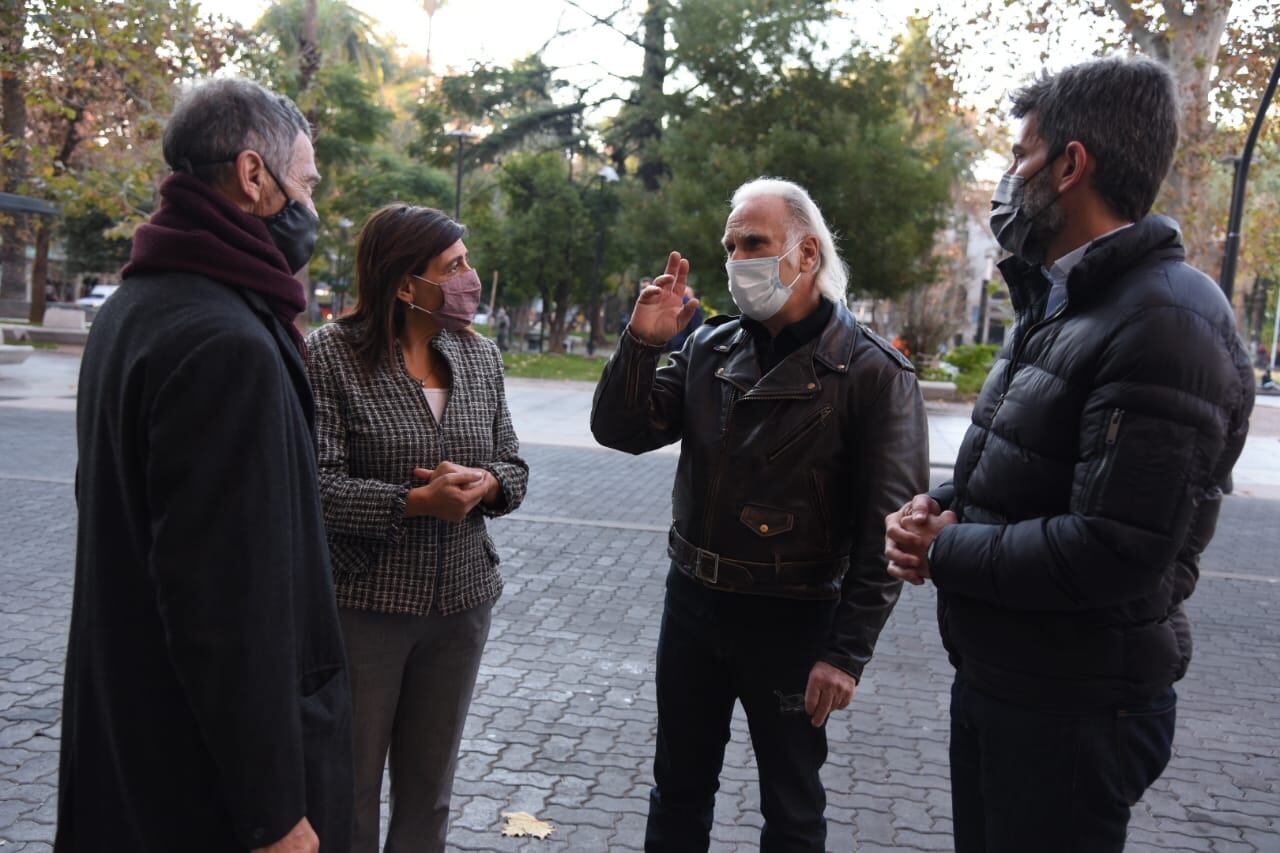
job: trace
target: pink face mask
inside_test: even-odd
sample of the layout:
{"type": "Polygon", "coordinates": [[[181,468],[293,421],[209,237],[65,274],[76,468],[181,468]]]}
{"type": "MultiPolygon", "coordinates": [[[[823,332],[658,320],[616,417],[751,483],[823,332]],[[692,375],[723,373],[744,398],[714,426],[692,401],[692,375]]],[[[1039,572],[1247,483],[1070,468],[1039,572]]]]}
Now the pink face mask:
{"type": "Polygon", "coordinates": [[[482,284],[476,272],[470,269],[440,283],[411,273],[413,277],[438,287],[443,295],[443,301],[440,307],[434,311],[422,308],[412,302],[408,303],[409,307],[429,314],[434,317],[444,330],[455,332],[463,329],[471,324],[479,307],[482,291],[482,284]]]}

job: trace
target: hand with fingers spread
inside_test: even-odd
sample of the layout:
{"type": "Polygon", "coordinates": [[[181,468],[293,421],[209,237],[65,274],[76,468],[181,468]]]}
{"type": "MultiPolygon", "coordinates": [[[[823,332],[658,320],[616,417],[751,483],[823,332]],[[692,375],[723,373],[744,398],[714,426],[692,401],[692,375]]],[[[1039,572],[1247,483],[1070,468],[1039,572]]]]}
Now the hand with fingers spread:
{"type": "Polygon", "coordinates": [[[410,517],[431,516],[452,522],[461,522],[482,501],[493,487],[489,480],[494,478],[488,471],[466,467],[447,462],[442,462],[433,469],[418,468],[414,470],[414,476],[421,480],[427,481],[425,485],[411,489],[408,495],[406,513],[410,517]]]}
{"type": "Polygon", "coordinates": [[[857,681],[851,674],[823,661],[819,661],[812,667],[805,693],[805,710],[811,717],[811,724],[815,727],[823,727],[832,711],[842,710],[848,706],[853,699],[857,689],[857,681]]]}
{"type": "Polygon", "coordinates": [[[956,514],[950,511],[942,511],[937,502],[926,494],[919,494],[899,510],[886,516],[886,532],[885,553],[889,561],[887,572],[892,576],[915,585],[923,584],[932,575],[928,560],[929,548],[943,528],[958,521],[956,514]]]}
{"type": "Polygon", "coordinates": [[[695,298],[685,303],[684,299],[690,263],[677,252],[672,252],[668,260],[665,273],[657,278],[640,293],[632,313],[630,324],[631,333],[646,343],[655,346],[665,345],[687,325],[701,303],[695,298]]]}

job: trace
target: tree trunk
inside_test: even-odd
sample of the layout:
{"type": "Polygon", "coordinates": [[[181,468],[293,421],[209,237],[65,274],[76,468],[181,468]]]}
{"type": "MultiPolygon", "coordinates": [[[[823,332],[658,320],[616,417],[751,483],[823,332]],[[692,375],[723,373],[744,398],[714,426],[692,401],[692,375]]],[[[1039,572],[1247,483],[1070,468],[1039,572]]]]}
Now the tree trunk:
{"type": "Polygon", "coordinates": [[[638,174],[645,189],[651,192],[658,190],[660,179],[666,170],[658,149],[662,134],[662,120],[665,114],[664,89],[667,66],[665,42],[667,20],[669,13],[667,0],[649,0],[643,20],[643,41],[645,53],[642,75],[638,88],[638,102],[641,118],[636,124],[635,137],[638,146],[639,160],[638,174]]]}
{"type": "MultiPolygon", "coordinates": [[[[26,0],[8,0],[0,16],[0,104],[0,142],[17,141],[11,147],[11,156],[0,157],[0,191],[18,193],[22,191],[27,169],[25,136],[27,124],[22,57],[22,45],[26,24],[26,0]]],[[[0,228],[0,298],[26,299],[26,251],[28,235],[22,217],[12,216],[0,228]]]]}
{"type": "Polygon", "coordinates": [[[321,64],[321,56],[317,40],[317,0],[306,0],[304,7],[303,25],[300,42],[299,87],[300,93],[308,90],[321,64]]]}
{"type": "Polygon", "coordinates": [[[1232,4],[1231,0],[1198,0],[1191,11],[1167,15],[1167,29],[1163,32],[1153,31],[1135,11],[1132,0],[1108,0],[1140,51],[1167,66],[1175,78],[1183,105],[1179,150],[1173,168],[1157,206],[1181,223],[1188,262],[1216,278],[1220,272],[1227,211],[1215,209],[1209,202],[1209,187],[1215,165],[1212,144],[1216,128],[1210,112],[1214,70],[1218,67],[1219,50],[1232,4]]]}
{"type": "Polygon", "coordinates": [[[34,325],[43,324],[46,305],[46,293],[49,249],[53,224],[52,218],[41,216],[36,232],[35,258],[32,269],[31,284],[31,298],[29,322],[34,325]]]}
{"type": "MultiPolygon", "coordinates": [[[[566,328],[572,283],[571,279],[567,278],[557,283],[554,293],[554,307],[550,315],[548,330],[548,339],[544,348],[553,353],[564,354],[565,348],[566,328]]],[[[544,299],[544,312],[547,305],[544,299]]]]}

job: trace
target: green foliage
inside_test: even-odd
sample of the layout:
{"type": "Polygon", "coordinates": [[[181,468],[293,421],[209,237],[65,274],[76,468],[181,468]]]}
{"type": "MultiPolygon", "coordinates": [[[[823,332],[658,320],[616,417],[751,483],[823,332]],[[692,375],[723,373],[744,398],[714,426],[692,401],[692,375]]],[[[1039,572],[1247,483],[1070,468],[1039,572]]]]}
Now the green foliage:
{"type": "Polygon", "coordinates": [[[330,191],[320,194],[316,206],[323,224],[311,268],[313,275],[327,283],[336,290],[350,292],[354,285],[354,259],[356,238],[365,219],[378,208],[395,201],[424,206],[449,209],[453,188],[448,175],[430,166],[414,162],[388,146],[376,145],[361,156],[353,167],[336,164],[330,172],[321,164],[330,191]]]}
{"type": "Polygon", "coordinates": [[[570,181],[566,162],[555,152],[511,156],[497,173],[501,217],[487,214],[472,222],[480,244],[491,263],[502,264],[504,299],[541,297],[548,320],[551,349],[561,347],[570,304],[582,292],[591,275],[597,231],[583,187],[570,181]]]}
{"type": "Polygon", "coordinates": [[[517,61],[509,68],[476,64],[469,73],[442,78],[437,88],[426,91],[414,113],[420,132],[410,151],[440,166],[451,165],[456,152],[457,141],[447,135],[452,127],[489,123],[489,132],[482,138],[464,146],[464,161],[469,164],[490,163],[505,154],[518,151],[535,152],[574,146],[580,143],[583,103],[558,103],[555,96],[567,87],[537,55],[517,61]]]}
{"type": "Polygon", "coordinates": [[[104,273],[116,271],[128,260],[131,244],[130,240],[120,237],[110,237],[109,233],[115,224],[111,216],[97,208],[78,214],[65,215],[61,222],[60,232],[64,243],[67,260],[67,273],[74,276],[83,273],[104,273]]]}
{"type": "Polygon", "coordinates": [[[631,195],[626,230],[638,236],[634,261],[652,270],[671,248],[689,256],[696,290],[713,305],[726,306],[719,242],[733,189],[752,177],[767,175],[791,179],[809,189],[841,242],[851,273],[851,291],[858,295],[893,297],[934,279],[933,243],[951,202],[951,189],[966,171],[973,149],[947,115],[925,124],[910,108],[916,98],[912,86],[933,54],[920,49],[896,59],[856,53],[830,66],[817,66],[805,48],[812,25],[832,13],[828,3],[779,4],[756,0],[721,0],[706,4],[684,4],[674,24],[675,34],[690,33],[675,54],[704,84],[681,102],[662,140],[662,155],[673,171],[658,195],[631,195]],[[709,21],[710,6],[727,13],[709,21]]]}
{"type": "MultiPolygon", "coordinates": [[[[343,0],[309,0],[316,3],[316,43],[324,64],[350,66],[362,78],[377,84],[393,71],[394,66],[391,45],[380,36],[371,17],[343,0]]],[[[258,62],[265,66],[265,74],[277,88],[295,98],[299,95],[300,58],[308,0],[279,0],[269,6],[257,24],[258,31],[268,38],[268,44],[258,53],[258,62]]],[[[320,98],[302,101],[300,105],[305,111],[313,103],[324,104],[320,98]]]]}
{"type": "Polygon", "coordinates": [[[573,354],[539,353],[516,353],[509,352],[502,354],[507,377],[584,381],[594,383],[599,380],[607,359],[573,354]]]}
{"type": "Polygon", "coordinates": [[[984,383],[993,365],[1000,348],[993,344],[958,345],[944,356],[944,361],[956,367],[960,372],[952,378],[961,394],[968,396],[976,395],[984,383]]]}
{"type": "Polygon", "coordinates": [[[943,360],[962,371],[975,371],[985,373],[989,372],[1001,347],[994,344],[972,344],[958,346],[948,351],[943,360]]]}

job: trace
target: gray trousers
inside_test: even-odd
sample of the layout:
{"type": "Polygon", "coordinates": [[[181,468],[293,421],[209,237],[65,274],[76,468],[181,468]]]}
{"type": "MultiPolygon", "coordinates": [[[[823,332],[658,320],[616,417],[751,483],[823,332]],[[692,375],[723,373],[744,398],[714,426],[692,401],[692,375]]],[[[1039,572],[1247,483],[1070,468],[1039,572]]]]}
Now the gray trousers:
{"type": "Polygon", "coordinates": [[[347,651],[353,696],[356,806],[353,853],[377,853],[379,848],[380,806],[383,771],[390,756],[391,815],[385,853],[413,853],[444,850],[453,780],[463,729],[491,620],[492,602],[464,612],[446,616],[436,612],[423,616],[396,615],[340,608],[339,613],[347,651]]]}

